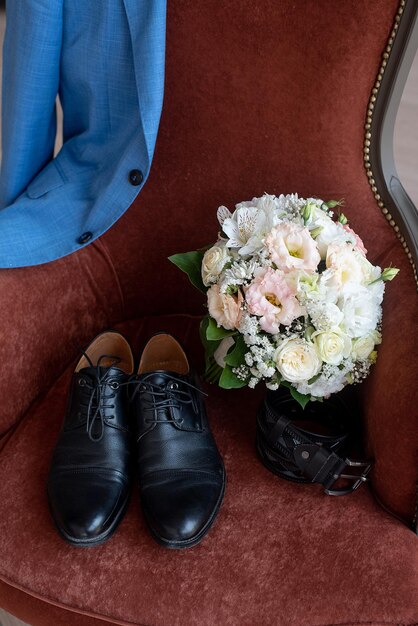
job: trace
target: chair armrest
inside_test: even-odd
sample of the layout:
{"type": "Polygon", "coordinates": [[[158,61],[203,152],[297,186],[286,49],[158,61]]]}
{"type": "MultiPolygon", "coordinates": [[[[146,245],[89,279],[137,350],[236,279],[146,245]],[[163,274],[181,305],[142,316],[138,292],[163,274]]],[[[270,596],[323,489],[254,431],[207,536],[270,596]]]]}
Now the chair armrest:
{"type": "Polygon", "coordinates": [[[19,421],[33,402],[48,389],[79,352],[78,346],[84,346],[96,333],[118,321],[122,314],[120,292],[116,278],[102,242],[98,241],[78,252],[53,262],[33,267],[0,270],[0,316],[1,322],[0,357],[3,374],[0,378],[0,441],[19,421]]]}

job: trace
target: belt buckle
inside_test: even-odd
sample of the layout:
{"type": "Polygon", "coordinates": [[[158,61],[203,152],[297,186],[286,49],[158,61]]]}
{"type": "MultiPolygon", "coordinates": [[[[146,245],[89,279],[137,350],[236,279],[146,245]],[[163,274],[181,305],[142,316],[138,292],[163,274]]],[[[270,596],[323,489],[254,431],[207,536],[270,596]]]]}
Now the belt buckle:
{"type": "Polygon", "coordinates": [[[368,475],[371,470],[373,465],[373,461],[356,461],[346,458],[345,460],[346,468],[342,469],[345,471],[349,468],[360,470],[357,472],[334,474],[335,480],[333,484],[339,480],[340,478],[352,481],[352,485],[350,487],[338,489],[333,489],[327,488],[323,490],[327,495],[338,496],[348,495],[358,489],[361,485],[369,480],[368,475]]]}

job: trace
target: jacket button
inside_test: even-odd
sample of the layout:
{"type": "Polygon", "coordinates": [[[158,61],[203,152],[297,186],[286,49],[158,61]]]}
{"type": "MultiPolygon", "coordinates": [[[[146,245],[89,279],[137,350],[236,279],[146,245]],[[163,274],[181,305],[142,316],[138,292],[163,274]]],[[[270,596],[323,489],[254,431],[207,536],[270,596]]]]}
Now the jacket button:
{"type": "Polygon", "coordinates": [[[84,233],[78,238],[78,243],[80,244],[84,244],[91,240],[93,236],[93,234],[89,231],[88,231],[84,233]]]}
{"type": "Polygon", "coordinates": [[[129,180],[132,185],[136,186],[140,185],[143,180],[143,174],[141,170],[138,169],[134,169],[130,171],[129,176],[129,180]]]}

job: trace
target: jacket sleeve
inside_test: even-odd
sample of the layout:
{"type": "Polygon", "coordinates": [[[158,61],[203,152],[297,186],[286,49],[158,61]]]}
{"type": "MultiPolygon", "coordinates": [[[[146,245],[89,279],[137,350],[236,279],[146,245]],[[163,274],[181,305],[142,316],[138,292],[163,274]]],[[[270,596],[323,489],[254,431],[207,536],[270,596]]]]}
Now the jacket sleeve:
{"type": "Polygon", "coordinates": [[[6,29],[3,50],[2,102],[2,163],[0,177],[0,210],[12,203],[26,187],[31,180],[53,156],[57,124],[56,119],[56,98],[59,86],[60,60],[62,37],[62,0],[6,0],[6,29]]]}

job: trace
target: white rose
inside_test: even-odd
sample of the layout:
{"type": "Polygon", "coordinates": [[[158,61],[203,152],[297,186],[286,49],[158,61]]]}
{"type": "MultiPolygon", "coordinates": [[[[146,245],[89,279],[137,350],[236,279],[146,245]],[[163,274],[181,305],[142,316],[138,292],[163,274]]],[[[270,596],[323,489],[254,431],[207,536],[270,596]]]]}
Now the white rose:
{"type": "Polygon", "coordinates": [[[225,357],[232,346],[235,343],[233,337],[225,337],[220,343],[213,356],[215,361],[221,368],[225,368],[225,357]]]}
{"type": "Polygon", "coordinates": [[[351,349],[351,340],[339,327],[335,327],[328,331],[316,331],[312,333],[311,338],[317,350],[319,356],[324,362],[332,365],[336,365],[340,364],[342,360],[350,355],[351,349]]]}
{"type": "Polygon", "coordinates": [[[377,331],[372,331],[372,332],[364,336],[353,341],[352,352],[353,357],[356,361],[358,359],[363,360],[368,358],[373,350],[374,350],[375,346],[381,343],[381,334],[377,331]]]}
{"type": "Polygon", "coordinates": [[[355,338],[363,337],[369,333],[375,330],[381,315],[381,308],[373,290],[369,289],[364,286],[352,283],[348,283],[344,288],[337,303],[339,307],[343,312],[344,318],[342,325],[345,331],[350,337],[355,338]]]}
{"type": "Polygon", "coordinates": [[[322,364],[313,345],[302,339],[296,338],[284,339],[275,352],[274,359],[277,368],[285,380],[292,383],[296,383],[309,380],[320,371],[322,364]]]}
{"type": "Polygon", "coordinates": [[[205,286],[209,286],[214,283],[216,283],[219,276],[224,266],[231,258],[227,249],[226,246],[218,243],[205,252],[202,262],[201,271],[203,282],[205,286]]]}

